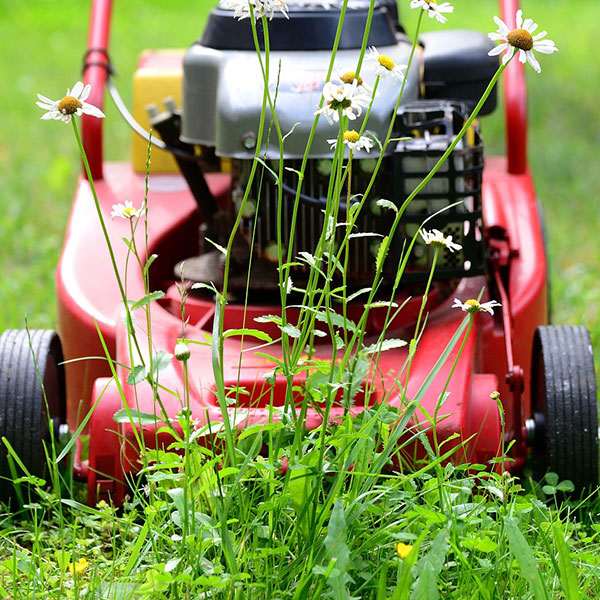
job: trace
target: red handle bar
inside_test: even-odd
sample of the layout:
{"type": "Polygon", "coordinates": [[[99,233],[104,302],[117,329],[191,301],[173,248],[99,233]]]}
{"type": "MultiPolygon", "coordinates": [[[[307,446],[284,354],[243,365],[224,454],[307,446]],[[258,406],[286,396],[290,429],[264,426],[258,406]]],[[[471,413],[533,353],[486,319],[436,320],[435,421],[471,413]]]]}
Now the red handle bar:
{"type": "MultiPolygon", "coordinates": [[[[514,59],[512,63],[503,74],[503,85],[506,131],[506,141],[507,171],[512,174],[520,174],[525,173],[527,166],[527,94],[523,64],[514,59]]],[[[519,0],[500,0],[502,18],[511,30],[516,27],[516,13],[519,8],[519,0]]]]}
{"type": "MultiPolygon", "coordinates": [[[[506,130],[506,150],[509,173],[518,174],[525,172],[527,163],[527,126],[526,89],[523,65],[515,60],[513,65],[505,71],[503,78],[506,130]]],[[[87,57],[83,82],[91,84],[92,88],[88,101],[99,108],[103,106],[104,89],[107,77],[108,49],[112,0],[92,0],[87,57]]],[[[94,179],[101,179],[103,155],[102,140],[102,120],[83,115],[83,143],[94,179]]],[[[515,27],[515,15],[519,5],[519,0],[500,0],[501,16],[509,27],[515,27]]]]}
{"type": "MultiPolygon", "coordinates": [[[[91,93],[87,101],[101,109],[103,105],[104,91],[107,77],[108,53],[108,45],[112,7],[112,0],[92,0],[90,22],[84,76],[84,82],[91,85],[91,93]]],[[[103,173],[102,169],[103,163],[102,130],[103,120],[90,116],[83,115],[82,132],[83,142],[93,178],[101,180],[103,173]]]]}

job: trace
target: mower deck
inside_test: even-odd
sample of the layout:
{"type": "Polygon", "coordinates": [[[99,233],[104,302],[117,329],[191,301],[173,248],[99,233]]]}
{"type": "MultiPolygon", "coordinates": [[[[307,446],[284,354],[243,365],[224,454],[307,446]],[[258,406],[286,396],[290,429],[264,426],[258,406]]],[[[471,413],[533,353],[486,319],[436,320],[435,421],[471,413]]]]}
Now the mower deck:
{"type": "MultiPolygon", "coordinates": [[[[129,425],[117,425],[112,416],[123,407],[119,386],[129,407],[151,415],[158,411],[149,385],[142,383],[134,387],[126,384],[130,359],[121,302],[87,181],[80,180],[57,274],[59,305],[59,329],[67,360],[93,357],[66,364],[68,422],[73,430],[93,404],[97,403],[89,423],[89,460],[75,469],[87,479],[90,503],[105,497],[121,503],[125,492],[124,474],[138,470],[133,431],[129,425]],[[97,327],[117,364],[118,386],[111,375],[99,338],[97,327]]],[[[487,233],[506,260],[502,270],[510,300],[512,330],[520,332],[512,360],[528,373],[534,330],[546,321],[546,276],[544,251],[538,226],[537,206],[530,175],[508,175],[504,159],[488,160],[484,175],[483,207],[487,233]]],[[[519,414],[514,414],[511,391],[505,380],[508,371],[505,326],[499,313],[492,318],[478,315],[448,388],[449,395],[441,410],[436,434],[440,443],[458,433],[450,444],[456,447],[468,439],[466,447],[455,455],[457,461],[468,460],[484,464],[501,450],[501,431],[498,410],[489,393],[499,390],[505,406],[508,439],[514,439],[529,411],[528,381],[520,399],[519,414]]],[[[151,270],[151,291],[163,289],[167,295],[151,307],[153,349],[172,353],[181,334],[178,299],[174,289],[173,265],[197,252],[199,231],[196,206],[181,177],[174,175],[152,175],[148,203],[148,252],[159,255],[151,270]]],[[[265,422],[283,406],[286,389],[286,380],[277,378],[271,389],[263,376],[275,366],[253,352],[257,340],[229,338],[225,341],[223,371],[226,387],[245,387],[230,415],[239,427],[265,422]]],[[[454,296],[464,299],[476,297],[487,285],[484,277],[462,279],[452,296],[429,305],[429,321],[412,364],[404,401],[413,399],[465,315],[460,310],[449,310],[454,296]]],[[[125,198],[139,202],[144,196],[144,178],[125,164],[109,164],[104,166],[104,178],[96,183],[99,200],[123,276],[128,250],[121,238],[130,236],[128,220],[110,220],[112,205],[125,198]]],[[[190,406],[197,425],[223,420],[216,398],[210,346],[192,344],[188,367],[190,375],[190,406]]],[[[405,382],[399,374],[408,354],[405,348],[382,352],[369,404],[385,401],[399,407],[405,382]]],[[[214,303],[192,296],[188,299],[186,339],[204,342],[212,332],[214,303]]],[[[173,361],[161,375],[161,384],[175,394],[161,394],[161,402],[172,420],[183,407],[184,381],[181,362],[173,361]]],[[[432,415],[454,361],[456,348],[446,361],[421,403],[423,410],[432,415]]],[[[417,307],[410,301],[390,328],[389,336],[411,339],[417,307]]],[[[126,281],[128,298],[135,300],[144,296],[141,274],[130,258],[126,281]]],[[[229,191],[228,174],[208,174],[208,184],[218,202],[226,201],[229,191]]],[[[277,338],[271,324],[258,325],[253,317],[276,313],[276,306],[250,305],[245,318],[246,327],[264,327],[277,338]]],[[[229,304],[225,313],[225,330],[244,326],[243,305],[229,304]]],[[[155,424],[141,426],[147,446],[162,444],[155,424]]],[[[305,419],[308,429],[319,426],[321,418],[317,410],[309,408],[305,419]]],[[[373,309],[368,328],[375,342],[378,333],[379,309],[373,309]]],[[[136,318],[137,337],[142,343],[148,338],[142,312],[136,318]]],[[[429,428],[426,418],[417,410],[411,422],[416,427],[429,428]]],[[[331,359],[331,346],[317,346],[315,358],[331,359]]],[[[526,448],[516,447],[514,468],[522,468],[526,448]]],[[[354,400],[353,412],[364,409],[364,387],[354,400]]],[[[144,231],[141,222],[135,234],[139,249],[144,247],[144,231]]],[[[343,414],[343,407],[333,407],[330,418],[334,420],[343,414]]],[[[301,389],[304,383],[300,376],[293,384],[301,389]]],[[[268,353],[276,355],[278,351],[271,346],[268,353]]]]}

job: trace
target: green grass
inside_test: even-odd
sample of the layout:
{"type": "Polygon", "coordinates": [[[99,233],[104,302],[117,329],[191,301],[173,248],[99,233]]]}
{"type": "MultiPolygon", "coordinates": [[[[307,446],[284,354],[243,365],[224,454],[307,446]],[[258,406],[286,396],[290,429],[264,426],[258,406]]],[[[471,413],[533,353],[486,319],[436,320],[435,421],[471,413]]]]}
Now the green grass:
{"type": "MultiPolygon", "coordinates": [[[[26,315],[31,327],[53,328],[55,324],[54,270],[58,260],[73,195],[79,162],[71,133],[59,124],[40,121],[41,112],[35,105],[37,92],[57,99],[81,77],[82,58],[86,46],[89,4],[83,0],[8,2],[0,0],[0,42],[3,58],[0,70],[4,83],[0,90],[0,101],[6,110],[0,124],[0,329],[23,328],[26,315]]],[[[166,47],[188,47],[200,34],[210,2],[178,2],[176,11],[169,1],[128,1],[115,2],[111,43],[111,56],[118,75],[118,85],[127,102],[131,94],[131,80],[139,53],[143,48],[166,47]]],[[[128,160],[130,132],[107,96],[106,101],[105,148],[107,160],[128,160]]]]}
{"type": "MultiPolygon", "coordinates": [[[[396,412],[383,406],[309,435],[284,421],[267,433],[251,427],[225,455],[189,442],[190,422],[180,414],[184,438],[175,440],[171,452],[145,453],[145,479],[137,482],[122,513],[104,505],[88,508],[40,487],[34,479],[21,484],[35,493],[0,515],[0,597],[31,598],[273,598],[417,598],[465,598],[596,598],[600,592],[599,501],[562,501],[563,484],[548,476],[543,488],[507,476],[438,462],[442,448],[431,449],[429,462],[392,478],[382,468],[397,447],[389,438],[402,433],[396,412]],[[260,456],[259,451],[271,436],[279,437],[281,452],[260,456]],[[69,565],[85,558],[89,565],[76,577],[69,575],[69,565]],[[394,545],[401,542],[414,547],[408,556],[399,557],[394,545]],[[293,457],[286,477],[279,470],[282,456],[293,457]]],[[[25,5],[0,3],[4,82],[0,95],[6,110],[0,125],[0,273],[0,327],[22,327],[25,313],[32,327],[50,327],[54,324],[52,280],[79,165],[71,136],[60,123],[42,123],[34,103],[36,91],[56,98],[77,79],[85,36],[87,8],[80,0],[57,2],[31,0],[25,5]]],[[[587,62],[588,48],[593,48],[600,7],[591,1],[578,3],[577,15],[585,14],[584,23],[566,19],[564,3],[532,0],[524,6],[547,29],[562,51],[556,56],[542,58],[542,75],[528,74],[532,123],[530,153],[537,189],[546,209],[550,233],[555,321],[587,324],[597,342],[600,334],[595,308],[597,247],[594,198],[598,175],[593,168],[597,111],[591,82],[598,81],[598,66],[587,62]]],[[[130,93],[130,75],[140,48],[186,46],[198,36],[208,4],[159,2],[117,1],[112,53],[126,99],[130,93]]],[[[494,3],[458,0],[452,24],[491,31],[494,3]]],[[[108,159],[126,159],[130,133],[108,106],[106,124],[108,159]]],[[[483,123],[492,148],[501,149],[501,113],[483,123]]],[[[405,7],[409,32],[415,17],[405,7]]]]}

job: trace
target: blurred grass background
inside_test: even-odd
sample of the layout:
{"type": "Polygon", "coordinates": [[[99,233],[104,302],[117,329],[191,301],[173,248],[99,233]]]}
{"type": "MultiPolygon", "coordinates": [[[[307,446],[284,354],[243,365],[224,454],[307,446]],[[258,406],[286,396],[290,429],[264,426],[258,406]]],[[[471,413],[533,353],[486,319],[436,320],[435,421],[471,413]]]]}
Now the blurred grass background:
{"type": "MultiPolygon", "coordinates": [[[[78,80],[87,37],[89,2],[81,0],[0,0],[0,46],[2,51],[0,98],[2,113],[0,120],[0,329],[23,327],[25,315],[31,327],[53,327],[55,322],[54,277],[79,166],[72,132],[59,122],[40,122],[41,111],[34,105],[37,92],[58,99],[78,80]]],[[[530,129],[529,155],[537,190],[545,210],[548,225],[554,323],[585,324],[591,331],[598,352],[600,348],[600,264],[600,237],[598,233],[600,170],[597,165],[600,146],[600,60],[595,53],[600,7],[598,0],[579,0],[576,5],[559,0],[523,0],[524,11],[549,32],[561,52],[551,56],[540,55],[541,76],[528,69],[530,129]]],[[[110,56],[118,73],[117,85],[126,101],[131,97],[131,80],[139,52],[145,48],[187,47],[201,34],[206,14],[215,3],[211,0],[115,0],[110,56]]],[[[454,0],[455,10],[445,27],[467,28],[488,32],[496,29],[491,17],[498,12],[496,0],[454,0]]],[[[107,160],[128,160],[130,131],[106,98],[105,149],[107,160]]],[[[503,152],[502,113],[483,120],[483,132],[488,154],[503,152]]],[[[408,9],[409,0],[400,0],[401,16],[409,34],[414,31],[416,12],[408,9]]],[[[427,29],[444,27],[426,18],[427,29]]]]}

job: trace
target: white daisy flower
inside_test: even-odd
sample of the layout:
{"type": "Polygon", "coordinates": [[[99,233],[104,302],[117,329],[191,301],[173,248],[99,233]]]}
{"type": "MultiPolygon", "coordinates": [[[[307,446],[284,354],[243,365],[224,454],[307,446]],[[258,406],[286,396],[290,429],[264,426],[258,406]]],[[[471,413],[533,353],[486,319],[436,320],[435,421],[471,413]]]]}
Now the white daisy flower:
{"type": "Polygon", "coordinates": [[[72,90],[67,89],[66,95],[60,100],[54,101],[38,93],[39,102],[35,102],[37,106],[47,111],[42,115],[41,119],[46,120],[54,119],[69,123],[73,115],[79,116],[85,114],[100,118],[106,117],[101,110],[85,101],[89,96],[91,89],[89,84],[84,87],[83,82],[77,82],[74,86],[72,90]]]}
{"type": "Polygon", "coordinates": [[[452,13],[454,9],[450,2],[445,2],[438,4],[436,0],[411,0],[410,8],[416,8],[421,7],[423,10],[428,11],[429,18],[436,18],[441,23],[447,22],[447,18],[441,13],[452,13]]]}
{"type": "Polygon", "coordinates": [[[356,83],[357,91],[371,96],[373,91],[372,87],[366,83],[360,75],[357,77],[355,71],[346,71],[338,70],[337,79],[343,84],[352,84],[356,83]]]}
{"type": "Polygon", "coordinates": [[[272,20],[275,10],[280,10],[287,19],[287,12],[288,8],[284,0],[220,0],[220,7],[234,11],[233,17],[241,20],[250,16],[251,12],[250,6],[253,6],[254,19],[259,19],[266,15],[272,20]]]}
{"type": "Polygon", "coordinates": [[[473,313],[485,311],[493,315],[494,313],[493,308],[501,306],[502,305],[494,300],[488,302],[482,303],[475,299],[470,299],[463,303],[459,299],[455,298],[452,308],[459,308],[466,312],[473,313]]]}
{"type": "Polygon", "coordinates": [[[528,62],[537,73],[541,72],[541,68],[533,53],[534,50],[546,54],[550,54],[558,50],[553,40],[543,39],[548,33],[543,31],[534,36],[532,35],[539,26],[530,19],[523,20],[522,9],[516,12],[516,29],[511,30],[499,17],[495,16],[494,20],[498,26],[498,32],[488,34],[491,40],[503,42],[487,53],[491,56],[498,55],[508,49],[502,60],[502,64],[507,64],[518,50],[519,60],[522,63],[528,62]]]}
{"type": "MultiPolygon", "coordinates": [[[[353,130],[346,130],[343,135],[343,144],[347,145],[349,149],[353,152],[359,151],[365,149],[368,153],[373,148],[373,142],[368,136],[360,136],[359,133],[353,130]]],[[[332,150],[337,144],[337,139],[330,139],[326,141],[331,145],[332,150]]]]}
{"type": "Polygon", "coordinates": [[[440,231],[436,229],[430,231],[422,230],[420,232],[421,236],[426,244],[441,248],[446,248],[452,252],[463,249],[461,245],[452,242],[452,235],[446,236],[440,231]]]}
{"type": "Polygon", "coordinates": [[[139,217],[143,213],[143,208],[135,209],[131,201],[126,201],[125,204],[116,204],[112,206],[111,219],[114,219],[114,217],[118,217],[126,219],[131,219],[139,217]]]}
{"type": "Polygon", "coordinates": [[[365,57],[365,61],[370,68],[380,77],[387,77],[389,76],[402,82],[404,78],[404,70],[406,69],[406,65],[396,65],[392,58],[387,55],[380,54],[375,47],[371,47],[368,54],[365,57]]]}
{"type": "Polygon", "coordinates": [[[362,107],[368,106],[370,100],[364,93],[356,91],[358,84],[356,80],[351,84],[336,84],[332,82],[327,82],[323,89],[323,95],[325,99],[325,105],[314,113],[324,115],[330,124],[334,121],[339,121],[339,111],[350,120],[354,120],[362,114],[362,107]]]}

